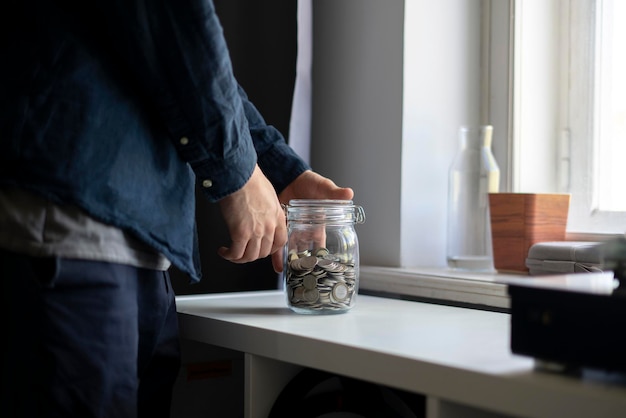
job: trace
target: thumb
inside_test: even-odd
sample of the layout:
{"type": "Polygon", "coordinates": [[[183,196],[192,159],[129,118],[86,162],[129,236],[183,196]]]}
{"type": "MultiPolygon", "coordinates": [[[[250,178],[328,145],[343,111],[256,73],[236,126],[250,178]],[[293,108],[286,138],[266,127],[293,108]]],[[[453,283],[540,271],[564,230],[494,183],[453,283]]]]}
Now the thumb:
{"type": "Polygon", "coordinates": [[[329,192],[329,198],[339,200],[352,200],[354,196],[354,191],[350,188],[337,187],[329,192]]]}

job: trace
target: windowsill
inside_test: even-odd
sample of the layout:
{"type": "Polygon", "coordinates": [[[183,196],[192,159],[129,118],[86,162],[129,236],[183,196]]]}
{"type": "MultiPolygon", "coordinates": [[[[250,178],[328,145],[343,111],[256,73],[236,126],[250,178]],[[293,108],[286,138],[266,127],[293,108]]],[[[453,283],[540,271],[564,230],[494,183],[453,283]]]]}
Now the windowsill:
{"type": "MultiPolygon", "coordinates": [[[[363,293],[400,299],[410,299],[456,305],[467,306],[482,309],[508,311],[510,307],[510,302],[505,282],[510,279],[514,280],[531,276],[525,273],[473,272],[463,272],[444,267],[386,267],[362,265],[360,271],[359,288],[363,293]]],[[[624,236],[618,233],[606,234],[579,233],[568,231],[566,241],[581,241],[600,242],[624,236]]]]}
{"type": "Polygon", "coordinates": [[[506,285],[497,281],[504,279],[529,277],[525,274],[506,274],[495,272],[463,272],[441,267],[426,267],[404,268],[369,266],[360,266],[359,288],[363,293],[405,299],[429,300],[449,304],[470,306],[492,310],[507,311],[510,307],[510,303],[506,285]]]}

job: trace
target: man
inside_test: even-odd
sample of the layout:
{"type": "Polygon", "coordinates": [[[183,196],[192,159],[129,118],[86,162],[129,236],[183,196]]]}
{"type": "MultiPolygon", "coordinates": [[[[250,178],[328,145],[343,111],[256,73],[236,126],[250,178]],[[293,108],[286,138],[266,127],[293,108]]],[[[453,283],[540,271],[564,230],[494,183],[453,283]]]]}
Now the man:
{"type": "Polygon", "coordinates": [[[169,416],[170,391],[180,363],[174,297],[166,270],[173,263],[194,281],[200,280],[194,209],[194,186],[199,183],[208,199],[218,202],[231,236],[231,246],[218,249],[222,257],[239,264],[270,256],[276,271],[282,270],[282,249],[287,237],[284,215],[280,205],[294,198],[352,199],[353,192],[310,170],[273,127],[269,127],[235,81],[220,25],[211,0],[138,0],[81,2],[72,0],[7,0],[0,15],[2,66],[0,70],[0,271],[2,283],[2,325],[9,342],[2,349],[3,382],[0,397],[4,410],[17,417],[102,417],[169,416]]]}

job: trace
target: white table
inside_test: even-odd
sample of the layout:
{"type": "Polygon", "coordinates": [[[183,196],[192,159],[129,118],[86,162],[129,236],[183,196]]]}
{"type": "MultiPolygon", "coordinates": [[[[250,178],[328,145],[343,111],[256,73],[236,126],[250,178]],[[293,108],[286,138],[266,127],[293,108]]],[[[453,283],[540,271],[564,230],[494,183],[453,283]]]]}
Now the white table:
{"type": "Polygon", "coordinates": [[[266,417],[277,395],[292,376],[303,367],[310,367],[425,395],[427,399],[427,414],[428,418],[513,416],[524,417],[626,417],[626,384],[601,374],[579,378],[536,371],[533,359],[511,354],[509,347],[509,314],[359,295],[355,306],[350,312],[337,315],[311,316],[292,313],[286,306],[283,294],[280,290],[177,297],[181,337],[245,353],[245,416],[251,418],[266,417]]]}

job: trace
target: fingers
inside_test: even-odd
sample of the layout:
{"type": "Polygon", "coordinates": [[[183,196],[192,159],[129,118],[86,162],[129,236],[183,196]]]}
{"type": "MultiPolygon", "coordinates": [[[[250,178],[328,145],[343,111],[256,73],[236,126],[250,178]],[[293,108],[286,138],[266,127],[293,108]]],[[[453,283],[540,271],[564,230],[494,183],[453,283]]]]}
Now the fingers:
{"type": "Polygon", "coordinates": [[[351,200],[355,194],[351,188],[346,188],[337,186],[332,180],[324,177],[318,174],[317,182],[317,186],[314,190],[314,198],[319,199],[351,200]]]}
{"type": "Polygon", "coordinates": [[[354,191],[350,188],[341,188],[337,187],[336,189],[330,191],[328,195],[330,196],[329,199],[346,200],[352,200],[354,196],[354,191]]]}
{"type": "Polygon", "coordinates": [[[299,176],[281,192],[279,196],[281,203],[288,204],[290,199],[324,199],[347,200],[352,200],[354,196],[354,192],[351,188],[339,187],[330,179],[322,176],[315,172],[309,170],[304,172],[299,176]]]}
{"type": "Polygon", "coordinates": [[[280,249],[273,253],[271,259],[273,268],[276,273],[279,273],[283,271],[284,253],[284,247],[281,247],[280,249]]]}
{"type": "MultiPolygon", "coordinates": [[[[236,240],[233,240],[230,247],[221,247],[218,251],[219,255],[228,260],[235,263],[247,263],[278,253],[282,258],[282,250],[287,240],[287,232],[283,222],[277,226],[275,230],[264,235],[253,236],[236,240]]],[[[282,271],[282,266],[281,269],[276,271],[282,271]]]]}
{"type": "Polygon", "coordinates": [[[281,251],[287,240],[287,234],[285,217],[273,187],[257,166],[250,179],[243,188],[220,201],[220,207],[231,237],[231,246],[218,248],[218,254],[229,261],[236,263],[248,263],[281,251]]]}

